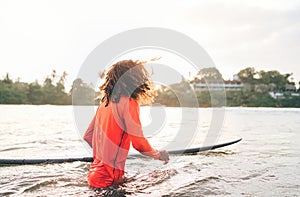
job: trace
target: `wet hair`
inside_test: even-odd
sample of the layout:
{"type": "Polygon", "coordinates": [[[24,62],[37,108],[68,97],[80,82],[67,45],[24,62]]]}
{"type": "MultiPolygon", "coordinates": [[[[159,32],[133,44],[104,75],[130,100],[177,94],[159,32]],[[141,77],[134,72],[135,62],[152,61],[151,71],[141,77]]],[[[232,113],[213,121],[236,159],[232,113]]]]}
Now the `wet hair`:
{"type": "Polygon", "coordinates": [[[122,60],[112,65],[106,74],[104,85],[100,86],[100,90],[103,91],[103,96],[100,102],[105,102],[106,107],[110,101],[117,103],[119,102],[121,96],[125,96],[130,97],[136,100],[140,103],[149,103],[152,101],[153,97],[150,90],[153,84],[149,80],[149,74],[143,65],[147,62],[136,61],[130,60],[122,60]]]}

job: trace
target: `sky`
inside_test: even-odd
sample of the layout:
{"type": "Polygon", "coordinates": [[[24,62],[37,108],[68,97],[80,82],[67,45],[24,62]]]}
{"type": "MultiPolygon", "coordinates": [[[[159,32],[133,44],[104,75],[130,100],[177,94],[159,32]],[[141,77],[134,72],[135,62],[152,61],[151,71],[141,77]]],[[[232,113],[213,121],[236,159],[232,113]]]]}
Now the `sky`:
{"type": "Polygon", "coordinates": [[[297,84],[300,78],[300,0],[205,0],[193,0],[183,1],[177,0],[153,1],[114,1],[42,0],[0,0],[0,79],[8,73],[15,80],[30,82],[37,80],[41,82],[55,69],[59,75],[66,71],[68,75],[65,88],[70,89],[72,81],[76,78],[81,66],[91,51],[108,38],[124,31],[144,27],[159,27],[168,28],[180,32],[193,39],[206,50],[225,79],[231,79],[234,74],[247,67],[253,67],[257,70],[277,70],[283,74],[288,73],[293,73],[293,79],[297,84]]]}

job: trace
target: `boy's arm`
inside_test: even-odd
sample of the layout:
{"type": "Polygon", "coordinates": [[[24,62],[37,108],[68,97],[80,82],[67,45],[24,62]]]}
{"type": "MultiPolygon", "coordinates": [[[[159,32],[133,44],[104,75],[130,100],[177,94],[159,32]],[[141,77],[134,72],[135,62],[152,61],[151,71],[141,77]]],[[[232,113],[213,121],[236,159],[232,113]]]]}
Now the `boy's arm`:
{"type": "Polygon", "coordinates": [[[125,129],[129,135],[133,147],[137,150],[144,155],[151,157],[155,159],[159,159],[160,157],[160,152],[153,148],[152,147],[146,138],[144,137],[140,120],[139,115],[139,106],[137,102],[133,99],[129,99],[128,104],[129,105],[124,105],[123,116],[124,117],[125,129]]]}
{"type": "Polygon", "coordinates": [[[145,137],[139,137],[130,135],[131,143],[132,141],[132,146],[141,153],[146,156],[147,156],[151,157],[155,159],[159,159],[160,157],[160,152],[157,150],[152,148],[148,141],[145,137]]]}
{"type": "Polygon", "coordinates": [[[95,118],[93,118],[88,127],[84,135],[84,139],[90,146],[91,147],[92,147],[92,143],[93,135],[94,128],[96,117],[96,113],[94,117],[95,118]]]}

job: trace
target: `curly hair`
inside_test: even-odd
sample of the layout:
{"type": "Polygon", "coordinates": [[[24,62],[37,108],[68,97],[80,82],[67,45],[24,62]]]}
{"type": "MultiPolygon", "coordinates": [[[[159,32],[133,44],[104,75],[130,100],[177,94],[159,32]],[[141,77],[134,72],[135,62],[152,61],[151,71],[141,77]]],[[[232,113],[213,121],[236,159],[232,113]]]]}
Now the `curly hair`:
{"type": "Polygon", "coordinates": [[[104,85],[100,86],[100,90],[104,92],[104,96],[102,97],[101,102],[105,102],[105,108],[109,103],[111,101],[115,103],[119,102],[121,96],[125,96],[133,98],[139,102],[144,104],[152,102],[153,96],[151,92],[152,84],[149,80],[149,74],[143,65],[147,62],[136,61],[130,60],[122,60],[112,65],[106,74],[104,85]]]}

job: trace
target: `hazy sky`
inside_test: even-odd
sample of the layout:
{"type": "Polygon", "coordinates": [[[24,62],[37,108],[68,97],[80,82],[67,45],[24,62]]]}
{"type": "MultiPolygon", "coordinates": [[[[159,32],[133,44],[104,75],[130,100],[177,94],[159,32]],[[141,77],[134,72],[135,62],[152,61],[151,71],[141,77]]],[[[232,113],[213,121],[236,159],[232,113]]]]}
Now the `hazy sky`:
{"type": "Polygon", "coordinates": [[[248,66],[254,67],[258,70],[278,70],[282,73],[294,73],[294,81],[298,82],[300,78],[300,1],[292,0],[224,0],[166,1],[97,1],[51,0],[47,1],[39,0],[18,1],[14,0],[0,0],[0,79],[8,72],[14,80],[20,77],[21,81],[32,82],[36,79],[41,81],[55,69],[59,74],[66,70],[68,74],[67,89],[76,77],[81,65],[89,53],[104,40],[120,32],[140,27],[160,27],[169,28],[183,33],[197,41],[210,55],[225,79],[232,78],[233,74],[248,66]]]}

